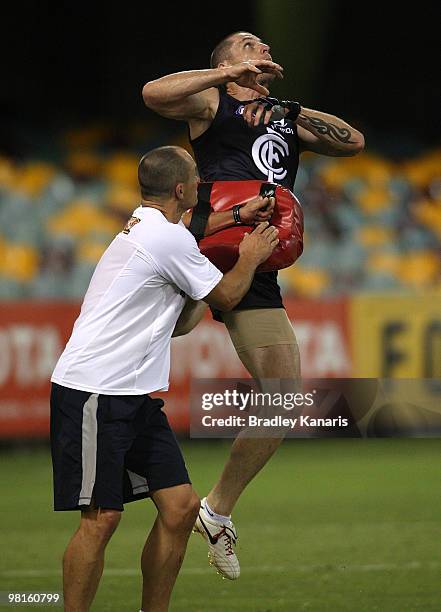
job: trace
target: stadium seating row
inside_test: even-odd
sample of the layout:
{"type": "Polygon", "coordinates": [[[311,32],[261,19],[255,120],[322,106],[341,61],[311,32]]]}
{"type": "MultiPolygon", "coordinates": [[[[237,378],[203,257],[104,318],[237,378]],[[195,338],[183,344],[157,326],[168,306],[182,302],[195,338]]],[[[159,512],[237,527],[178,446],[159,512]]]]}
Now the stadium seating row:
{"type": "MultiPolygon", "coordinates": [[[[306,297],[329,297],[360,291],[394,291],[421,290],[440,286],[441,198],[441,151],[437,150],[398,164],[371,153],[337,160],[307,154],[303,157],[296,184],[296,193],[303,205],[305,213],[305,251],[295,266],[281,272],[280,279],[285,292],[306,297]]],[[[136,169],[139,151],[129,150],[102,151],[98,145],[103,134],[100,130],[79,131],[66,134],[67,152],[59,163],[37,160],[20,163],[0,156],[0,298],[42,297],[79,299],[83,294],[92,271],[101,254],[138,202],[136,169]]]]}

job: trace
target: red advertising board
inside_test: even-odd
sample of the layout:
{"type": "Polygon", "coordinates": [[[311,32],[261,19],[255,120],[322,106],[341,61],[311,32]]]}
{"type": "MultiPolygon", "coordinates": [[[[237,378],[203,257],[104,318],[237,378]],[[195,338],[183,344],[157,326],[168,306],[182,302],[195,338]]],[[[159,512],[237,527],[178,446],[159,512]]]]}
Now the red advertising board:
{"type": "Polygon", "coordinates": [[[30,437],[47,436],[49,417],[48,399],[50,391],[49,379],[56,361],[68,339],[74,322],[79,312],[79,304],[23,302],[2,304],[0,313],[0,437],[30,437]]]}
{"type": "MultiPolygon", "coordinates": [[[[0,311],[0,438],[25,437],[43,437],[48,435],[49,425],[49,379],[57,359],[69,337],[75,319],[79,311],[79,304],[61,303],[25,302],[2,304],[0,311]]],[[[188,427],[188,397],[191,378],[246,378],[247,374],[236,354],[224,326],[216,322],[208,315],[190,335],[172,340],[172,363],[169,392],[163,395],[170,421],[176,431],[186,431],[188,427]]],[[[284,301],[299,342],[302,360],[302,376],[307,377],[347,377],[352,375],[352,366],[348,330],[348,303],[344,300],[321,302],[290,299],[284,301]]]]}
{"type": "Polygon", "coordinates": [[[300,348],[302,376],[306,378],[325,378],[329,377],[342,378],[354,376],[353,372],[350,337],[349,314],[350,301],[346,299],[323,301],[285,299],[284,301],[288,315],[293,325],[300,348]]]}

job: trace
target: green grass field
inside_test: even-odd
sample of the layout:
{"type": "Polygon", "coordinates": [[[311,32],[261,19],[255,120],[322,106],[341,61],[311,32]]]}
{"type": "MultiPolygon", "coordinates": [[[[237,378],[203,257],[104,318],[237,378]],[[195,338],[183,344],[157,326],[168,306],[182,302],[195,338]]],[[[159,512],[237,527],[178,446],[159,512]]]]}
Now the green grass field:
{"type": "MultiPolygon", "coordinates": [[[[285,442],[262,473],[249,485],[234,514],[240,537],[239,550],[243,576],[236,582],[222,581],[207,564],[205,542],[198,536],[191,537],[186,558],[172,598],[171,610],[177,612],[265,612],[307,610],[312,611],[441,611],[440,546],[441,535],[440,468],[441,440],[300,440],[285,442]]],[[[1,456],[2,497],[0,575],[0,590],[44,591],[61,590],[60,561],[64,547],[79,520],[76,513],[52,513],[51,508],[51,477],[49,454],[43,451],[25,453],[9,452],[1,456]]],[[[145,500],[128,506],[120,526],[108,548],[105,573],[92,610],[122,612],[139,610],[140,580],[138,558],[154,515],[151,501],[145,500]]],[[[228,452],[229,443],[183,443],[183,449],[195,487],[202,495],[217,476],[228,452]]]]}

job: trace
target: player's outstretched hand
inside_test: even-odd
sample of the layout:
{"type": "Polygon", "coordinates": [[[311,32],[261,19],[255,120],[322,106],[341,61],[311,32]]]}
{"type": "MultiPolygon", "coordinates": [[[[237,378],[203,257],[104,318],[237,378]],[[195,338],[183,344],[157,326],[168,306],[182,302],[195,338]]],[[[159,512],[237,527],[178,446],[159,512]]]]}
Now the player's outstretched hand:
{"type": "Polygon", "coordinates": [[[259,74],[266,73],[272,74],[279,78],[283,78],[283,67],[273,61],[267,60],[247,60],[227,67],[228,73],[228,79],[235,82],[242,87],[252,89],[264,96],[269,96],[269,90],[256,81],[259,74]]]}
{"type": "Polygon", "coordinates": [[[251,225],[265,221],[269,221],[273,213],[275,204],[275,197],[267,197],[257,196],[249,201],[240,208],[240,217],[243,224],[251,225]]]}
{"type": "Polygon", "coordinates": [[[265,261],[271,254],[279,242],[278,233],[278,229],[271,225],[266,221],[258,225],[251,234],[245,234],[239,246],[239,255],[250,259],[256,266],[265,261]]]}

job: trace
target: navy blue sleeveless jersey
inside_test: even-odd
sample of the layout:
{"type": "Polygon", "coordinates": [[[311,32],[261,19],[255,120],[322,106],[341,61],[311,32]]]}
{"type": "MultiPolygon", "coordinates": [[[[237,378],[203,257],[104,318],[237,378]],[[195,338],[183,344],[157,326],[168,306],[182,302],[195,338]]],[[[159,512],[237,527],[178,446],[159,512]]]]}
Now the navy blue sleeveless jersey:
{"type": "MultiPolygon", "coordinates": [[[[219,88],[219,107],[211,125],[203,134],[191,141],[200,177],[205,181],[232,181],[257,179],[276,183],[293,190],[299,159],[299,149],[296,125],[291,120],[284,119],[255,127],[249,127],[242,117],[246,103],[228,95],[223,88],[219,88]]],[[[280,291],[277,281],[277,272],[264,272],[255,274],[249,291],[235,308],[237,310],[256,308],[279,308],[283,307],[280,291]]],[[[213,311],[214,318],[220,320],[219,313],[213,311]]]]}

